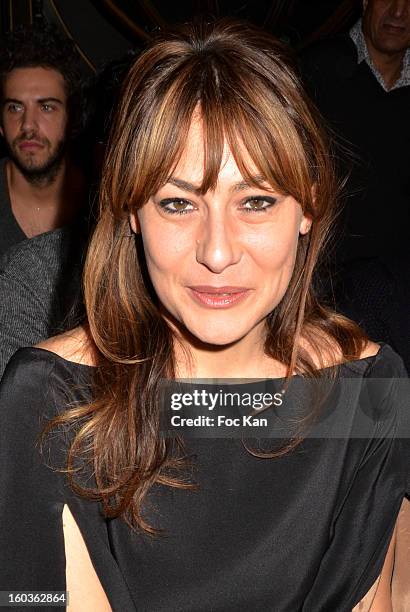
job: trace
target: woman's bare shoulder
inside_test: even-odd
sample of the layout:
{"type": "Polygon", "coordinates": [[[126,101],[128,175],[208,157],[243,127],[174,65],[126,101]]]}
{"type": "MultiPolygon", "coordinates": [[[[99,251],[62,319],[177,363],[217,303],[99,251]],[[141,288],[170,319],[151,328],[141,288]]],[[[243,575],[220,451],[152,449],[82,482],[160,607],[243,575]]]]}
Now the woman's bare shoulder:
{"type": "Polygon", "coordinates": [[[374,356],[378,353],[380,349],[380,345],[372,341],[368,341],[361,353],[360,358],[361,359],[374,356]]]}
{"type": "Polygon", "coordinates": [[[48,339],[36,345],[36,348],[40,348],[56,354],[66,360],[79,364],[92,366],[96,365],[96,349],[87,331],[83,326],[79,327],[48,339]]]}
{"type": "MultiPolygon", "coordinates": [[[[346,359],[343,354],[341,348],[337,344],[333,338],[321,336],[323,337],[319,340],[317,339],[313,346],[309,341],[302,340],[301,345],[309,354],[316,367],[321,368],[325,368],[346,363],[346,359]]],[[[374,356],[380,351],[380,345],[372,341],[368,340],[364,345],[359,353],[354,360],[359,360],[374,356]]]]}

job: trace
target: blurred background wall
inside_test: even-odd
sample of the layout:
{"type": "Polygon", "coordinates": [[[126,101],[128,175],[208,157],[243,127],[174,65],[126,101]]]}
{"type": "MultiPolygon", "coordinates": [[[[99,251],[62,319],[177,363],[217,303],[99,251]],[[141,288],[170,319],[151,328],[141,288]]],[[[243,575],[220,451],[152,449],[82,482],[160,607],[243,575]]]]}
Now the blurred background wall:
{"type": "Polygon", "coordinates": [[[130,48],[141,47],[157,29],[174,23],[187,21],[197,18],[208,18],[228,16],[250,20],[278,36],[299,50],[317,40],[345,30],[352,25],[360,13],[361,7],[360,0],[202,0],[155,1],[145,0],[0,0],[0,36],[22,25],[44,20],[57,25],[66,36],[74,39],[82,59],[85,73],[92,73],[108,62],[124,55],[130,48]]]}

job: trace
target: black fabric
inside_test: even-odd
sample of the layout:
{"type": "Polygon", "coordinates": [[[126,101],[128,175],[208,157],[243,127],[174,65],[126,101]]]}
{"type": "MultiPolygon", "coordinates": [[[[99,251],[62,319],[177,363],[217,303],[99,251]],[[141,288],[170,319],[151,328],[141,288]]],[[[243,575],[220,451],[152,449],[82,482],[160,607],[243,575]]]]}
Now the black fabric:
{"type": "Polygon", "coordinates": [[[0,380],[9,359],[18,348],[35,344],[68,328],[73,326],[73,321],[80,317],[82,308],[81,279],[83,264],[88,237],[88,228],[82,218],[75,223],[60,229],[42,234],[12,247],[0,260],[0,380]]]}
{"type": "Polygon", "coordinates": [[[377,342],[382,341],[391,345],[401,356],[408,372],[410,371],[410,253],[403,253],[379,258],[360,260],[352,263],[340,274],[335,297],[338,310],[361,325],[370,337],[377,342]]]}
{"type": "MultiPolygon", "coordinates": [[[[98,503],[78,498],[68,488],[64,476],[44,465],[62,465],[68,441],[62,434],[50,437],[42,457],[33,446],[43,423],[70,403],[89,401],[93,368],[72,363],[42,349],[19,349],[8,365],[0,389],[1,428],[0,438],[0,590],[57,590],[65,588],[64,565],[65,561],[61,519],[62,506],[67,502],[82,532],[92,560],[114,612],[207,612],[270,611],[277,612],[348,612],[367,593],[380,572],[403,497],[410,487],[408,441],[400,440],[404,415],[395,400],[394,379],[405,376],[402,362],[389,346],[384,344],[377,355],[341,366],[340,375],[349,378],[380,378],[380,397],[374,411],[381,416],[367,438],[353,439],[347,435],[357,409],[354,404],[336,406],[346,415],[346,437],[338,439],[306,439],[297,450],[279,459],[257,459],[246,451],[239,439],[192,439],[187,441],[199,490],[186,491],[157,486],[152,490],[145,506],[145,517],[165,532],[155,539],[131,531],[121,519],[104,520],[98,503]]],[[[283,381],[271,380],[272,385],[281,387],[283,381]]]]}
{"type": "Polygon", "coordinates": [[[27,237],[17,222],[12,211],[7,179],[6,172],[6,166],[7,158],[0,159],[0,258],[12,246],[26,239],[27,237]]]}
{"type": "Polygon", "coordinates": [[[361,258],[382,256],[399,245],[405,246],[408,242],[408,228],[410,224],[410,176],[408,164],[408,156],[410,137],[410,123],[408,119],[410,104],[410,87],[406,86],[386,92],[376,79],[366,62],[357,63],[357,51],[353,42],[347,34],[334,40],[320,43],[304,51],[300,59],[301,72],[308,90],[328,124],[338,138],[333,137],[341,175],[348,177],[344,210],[339,222],[341,237],[336,253],[338,262],[346,262],[361,258]]]}

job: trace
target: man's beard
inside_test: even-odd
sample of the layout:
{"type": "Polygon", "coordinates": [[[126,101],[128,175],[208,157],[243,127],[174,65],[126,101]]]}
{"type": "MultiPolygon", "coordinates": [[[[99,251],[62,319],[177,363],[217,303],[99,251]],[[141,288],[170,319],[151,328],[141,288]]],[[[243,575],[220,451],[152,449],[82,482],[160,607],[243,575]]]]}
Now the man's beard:
{"type": "MultiPolygon", "coordinates": [[[[19,137],[13,141],[12,146],[6,141],[8,156],[17,167],[29,183],[41,186],[53,183],[59,171],[66,152],[66,141],[62,140],[58,142],[54,150],[42,164],[36,165],[32,157],[28,157],[28,160],[23,160],[16,152],[20,140],[30,140],[30,139],[19,137]]],[[[45,144],[49,144],[48,140],[45,144]]]]}

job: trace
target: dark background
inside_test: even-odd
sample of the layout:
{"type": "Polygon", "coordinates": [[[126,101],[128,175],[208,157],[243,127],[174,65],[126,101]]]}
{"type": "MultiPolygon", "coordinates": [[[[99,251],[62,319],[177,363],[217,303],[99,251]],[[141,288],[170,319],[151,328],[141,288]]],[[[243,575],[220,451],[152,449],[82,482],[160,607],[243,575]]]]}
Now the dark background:
{"type": "Polygon", "coordinates": [[[0,36],[23,25],[43,20],[55,24],[66,36],[74,39],[82,59],[85,74],[94,72],[107,62],[120,57],[130,48],[142,46],[158,28],[165,28],[171,24],[191,20],[197,17],[211,19],[215,17],[230,16],[249,20],[263,27],[298,49],[302,48],[317,40],[345,30],[350,27],[361,13],[361,0],[220,0],[158,0],[154,1],[146,0],[0,0],[0,36]]]}

